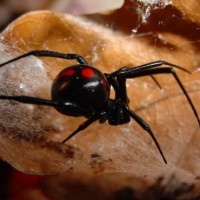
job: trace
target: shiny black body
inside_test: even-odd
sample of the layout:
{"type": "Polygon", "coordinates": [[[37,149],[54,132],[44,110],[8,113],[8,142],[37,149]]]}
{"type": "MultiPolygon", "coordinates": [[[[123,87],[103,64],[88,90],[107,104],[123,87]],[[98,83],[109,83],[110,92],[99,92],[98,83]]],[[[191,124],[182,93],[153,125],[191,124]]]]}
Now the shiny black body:
{"type": "Polygon", "coordinates": [[[12,96],[0,95],[0,99],[12,100],[24,103],[51,106],[55,107],[57,111],[65,115],[77,117],[82,115],[88,119],[83,123],[62,142],[64,143],[79,132],[83,130],[97,120],[101,123],[107,122],[111,125],[119,125],[128,123],[132,117],[144,130],[148,132],[158,149],[165,163],[167,163],[166,159],[149,125],[144,122],[136,113],[129,109],[129,102],[126,90],[126,80],[130,78],[135,78],[145,76],[151,76],[156,83],[158,84],[153,75],[158,74],[172,74],[186,98],[200,126],[200,120],[196,110],[188,94],[179,78],[173,68],[177,68],[188,73],[190,73],[185,69],[173,64],[163,61],[157,61],[134,67],[124,67],[112,73],[108,74],[100,72],[98,69],[88,65],[84,58],[76,54],[66,54],[50,51],[34,51],[27,53],[1,64],[0,63],[0,68],[12,62],[31,55],[40,57],[43,56],[60,58],[70,60],[68,59],[73,59],[77,60],[78,64],[68,67],[59,73],[53,82],[51,92],[52,99],[48,100],[34,97],[24,96],[12,96]],[[110,99],[110,88],[112,87],[116,93],[114,99],[110,99]]]}
{"type": "Polygon", "coordinates": [[[84,112],[83,109],[79,110],[78,108],[73,108],[57,107],[55,108],[61,113],[67,115],[76,117],[81,116],[90,117],[93,113],[97,113],[105,109],[108,100],[110,95],[110,88],[105,76],[97,69],[84,64],[76,65],[67,68],[60,72],[55,79],[52,85],[51,95],[53,101],[61,102],[59,101],[68,102],[74,102],[86,110],[84,112]]]}

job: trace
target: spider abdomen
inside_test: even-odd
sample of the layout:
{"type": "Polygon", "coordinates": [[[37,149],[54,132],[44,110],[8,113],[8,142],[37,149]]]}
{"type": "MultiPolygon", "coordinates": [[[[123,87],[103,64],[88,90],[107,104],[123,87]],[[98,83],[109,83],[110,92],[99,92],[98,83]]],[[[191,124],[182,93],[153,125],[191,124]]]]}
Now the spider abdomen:
{"type": "MultiPolygon", "coordinates": [[[[58,74],[53,83],[51,91],[52,100],[59,102],[73,102],[86,109],[88,113],[92,114],[100,111],[104,109],[107,102],[109,98],[110,90],[109,84],[105,76],[97,69],[90,66],[84,65],[74,65],[63,70],[58,74]]],[[[71,116],[84,116],[81,110],[76,109],[72,108],[65,109],[61,107],[55,107],[60,113],[71,116]]]]}

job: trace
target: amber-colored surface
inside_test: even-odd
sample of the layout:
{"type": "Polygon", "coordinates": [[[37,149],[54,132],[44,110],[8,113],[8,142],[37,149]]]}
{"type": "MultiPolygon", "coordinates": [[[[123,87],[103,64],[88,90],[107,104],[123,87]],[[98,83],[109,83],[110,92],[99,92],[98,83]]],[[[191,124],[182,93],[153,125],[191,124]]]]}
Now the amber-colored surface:
{"type": "Polygon", "coordinates": [[[189,1],[184,0],[178,1],[180,0],[173,0],[172,5],[174,5],[179,11],[183,13],[184,16],[190,20],[195,23],[198,23],[199,25],[200,19],[200,2],[198,1],[193,0],[189,1]]]}
{"type": "MultiPolygon", "coordinates": [[[[164,164],[154,144],[148,134],[144,131],[133,121],[127,125],[113,127],[107,124],[95,123],[62,146],[62,150],[58,151],[61,141],[86,119],[82,118],[73,118],[59,114],[54,109],[41,106],[32,106],[2,101],[0,111],[1,115],[0,154],[1,158],[17,169],[26,173],[47,175],[67,172],[66,179],[71,180],[77,180],[77,174],[81,173],[80,178],[84,180],[84,184],[100,188],[107,194],[125,187],[136,188],[139,194],[143,191],[160,176],[167,180],[174,173],[177,180],[176,187],[182,187],[181,183],[195,184],[196,188],[189,194],[198,195],[200,167],[200,151],[199,147],[200,139],[200,130],[196,119],[179,87],[171,75],[158,75],[157,79],[162,86],[161,91],[149,77],[128,81],[128,93],[130,101],[130,107],[150,125],[168,161],[168,165],[164,164]],[[94,180],[98,180],[97,185],[93,185],[94,180]]],[[[193,72],[192,75],[176,70],[181,80],[185,86],[199,114],[200,112],[199,98],[200,94],[199,90],[200,86],[198,68],[200,63],[199,50],[199,28],[198,23],[193,24],[193,20],[183,18],[177,8],[171,6],[153,11],[147,24],[142,24],[138,30],[138,35],[130,37],[131,26],[130,17],[138,16],[126,7],[130,5],[130,3],[108,16],[93,16],[93,21],[89,18],[78,17],[50,12],[35,12],[27,14],[10,24],[0,37],[1,63],[16,56],[32,50],[51,50],[66,53],[72,52],[82,55],[92,65],[107,73],[111,72],[125,65],[135,66],[157,60],[164,60],[181,66],[193,72]],[[99,25],[95,20],[103,24],[112,22],[112,26],[99,25]],[[123,13],[128,13],[121,22],[116,19],[122,19],[123,13]],[[157,21],[162,21],[164,25],[158,26],[157,21]]],[[[50,98],[50,86],[53,79],[62,68],[76,62],[52,58],[36,58],[32,57],[17,62],[12,65],[0,69],[1,75],[0,91],[11,95],[20,94],[45,98],[50,98]]],[[[66,185],[70,185],[69,181],[66,185]]]]}

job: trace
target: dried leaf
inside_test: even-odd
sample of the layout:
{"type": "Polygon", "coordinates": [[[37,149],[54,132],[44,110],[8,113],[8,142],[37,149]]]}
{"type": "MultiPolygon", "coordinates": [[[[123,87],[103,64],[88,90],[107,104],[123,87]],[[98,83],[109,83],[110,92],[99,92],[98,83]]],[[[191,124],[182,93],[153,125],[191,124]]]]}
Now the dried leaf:
{"type": "MultiPolygon", "coordinates": [[[[100,175],[99,182],[103,184],[108,183],[103,177],[116,178],[112,183],[120,183],[116,188],[123,188],[128,185],[132,188],[140,188],[142,192],[159,176],[166,178],[174,174],[180,183],[195,184],[195,189],[192,194],[198,194],[200,166],[200,151],[199,147],[200,133],[197,121],[186,99],[174,79],[169,75],[159,75],[155,77],[163,87],[161,91],[149,77],[147,77],[128,81],[128,93],[130,101],[130,107],[150,125],[168,161],[168,165],[164,164],[154,144],[149,136],[133,119],[131,123],[116,127],[105,124],[95,123],[74,137],[62,147],[62,151],[58,151],[60,147],[60,142],[65,138],[85,120],[84,118],[74,118],[61,115],[52,108],[41,106],[24,105],[20,103],[1,101],[0,111],[1,115],[0,154],[2,159],[8,162],[17,169],[26,173],[47,175],[66,172],[69,180],[72,173],[95,178],[100,175]],[[136,186],[128,181],[129,177],[141,180],[136,182],[136,186]],[[145,180],[146,184],[139,184],[145,180]]],[[[198,67],[200,62],[198,42],[193,42],[194,37],[198,41],[197,34],[192,32],[188,38],[181,26],[169,28],[174,19],[170,18],[164,27],[156,28],[156,17],[160,11],[159,19],[174,11],[170,6],[165,11],[161,9],[153,12],[147,25],[143,24],[138,30],[138,34],[144,35],[140,37],[131,37],[125,34],[131,30],[131,16],[136,15],[125,6],[109,16],[101,16],[101,20],[113,21],[114,27],[121,31],[116,31],[83,17],[73,16],[45,11],[26,14],[9,25],[1,35],[1,63],[31,50],[51,50],[66,53],[74,52],[81,55],[91,64],[107,74],[123,66],[135,66],[157,60],[164,60],[197,72],[190,75],[179,70],[175,70],[186,88],[199,114],[200,112],[199,93],[199,78],[198,67]],[[120,24],[120,19],[125,10],[129,16],[123,19],[127,24],[120,24]],[[151,34],[143,34],[148,32],[152,30],[151,34]]],[[[1,68],[0,87],[1,93],[12,95],[27,95],[50,99],[50,89],[52,80],[60,70],[67,66],[71,65],[76,62],[52,58],[41,58],[29,57],[1,68]]],[[[108,184],[105,192],[112,191],[112,184],[108,184]]],[[[197,25],[189,25],[183,20],[183,25],[195,28],[197,25]]]]}

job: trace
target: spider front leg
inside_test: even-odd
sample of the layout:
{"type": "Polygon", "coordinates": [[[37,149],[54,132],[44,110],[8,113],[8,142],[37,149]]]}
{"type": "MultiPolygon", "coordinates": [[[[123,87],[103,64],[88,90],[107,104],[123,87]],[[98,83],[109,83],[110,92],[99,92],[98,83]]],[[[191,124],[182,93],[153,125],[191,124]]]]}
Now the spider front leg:
{"type": "Polygon", "coordinates": [[[115,92],[115,100],[119,100],[124,102],[127,105],[129,101],[127,96],[126,87],[126,78],[122,77],[123,78],[117,77],[113,77],[109,74],[105,74],[105,75],[108,80],[110,84],[113,88],[115,92]]]}
{"type": "Polygon", "coordinates": [[[123,109],[114,102],[123,102],[128,108],[129,101],[126,91],[126,79],[122,79],[120,80],[114,77],[112,77],[108,74],[105,74],[106,77],[108,81],[113,88],[115,92],[115,99],[113,100],[110,99],[108,102],[108,107],[111,108],[113,108],[107,113],[113,113],[110,115],[115,117],[110,117],[108,120],[109,124],[114,125],[116,125],[128,123],[130,122],[130,116],[126,113],[125,113],[123,109]]]}
{"type": "Polygon", "coordinates": [[[174,70],[173,67],[175,67],[179,69],[188,73],[190,73],[189,71],[185,69],[167,62],[163,61],[158,61],[154,62],[143,65],[133,68],[127,68],[127,70],[119,70],[109,75],[112,77],[117,77],[121,79],[125,78],[126,79],[130,78],[134,78],[152,75],[159,74],[172,74],[182,91],[186,98],[200,126],[200,119],[196,110],[185,88],[174,70]],[[169,67],[158,67],[164,64],[165,65],[171,66],[169,67]]]}
{"type": "MultiPolygon", "coordinates": [[[[133,68],[134,67],[129,67],[127,66],[123,67],[112,73],[110,74],[113,78],[114,76],[118,77],[122,76],[122,77],[126,74],[131,73],[135,72],[133,71],[144,70],[149,69],[157,67],[164,65],[170,66],[174,68],[176,68],[180,70],[184,71],[188,73],[190,73],[189,71],[184,68],[181,67],[176,65],[162,60],[157,60],[159,61],[156,61],[142,65],[138,66],[133,68]]],[[[155,83],[160,89],[162,88],[158,81],[156,79],[153,75],[150,75],[150,76],[155,83]]]]}
{"type": "Polygon", "coordinates": [[[36,51],[32,51],[24,54],[12,59],[1,64],[0,63],[0,67],[2,67],[8,64],[21,59],[29,56],[44,57],[53,57],[69,60],[73,59],[78,60],[76,61],[80,64],[87,64],[87,63],[84,58],[77,54],[65,54],[57,52],[51,51],[47,51],[40,50],[36,51]]]}
{"type": "MultiPolygon", "coordinates": [[[[132,75],[130,74],[134,74],[134,72],[141,71],[154,68],[159,67],[163,65],[166,65],[171,67],[176,68],[180,70],[184,71],[190,74],[190,73],[191,72],[186,69],[177,65],[164,61],[160,60],[156,61],[148,63],[135,67],[128,67],[126,66],[121,68],[114,72],[109,75],[113,77],[125,76],[125,78],[127,74],[132,75]]],[[[151,75],[153,75],[152,73],[151,75]]]]}

